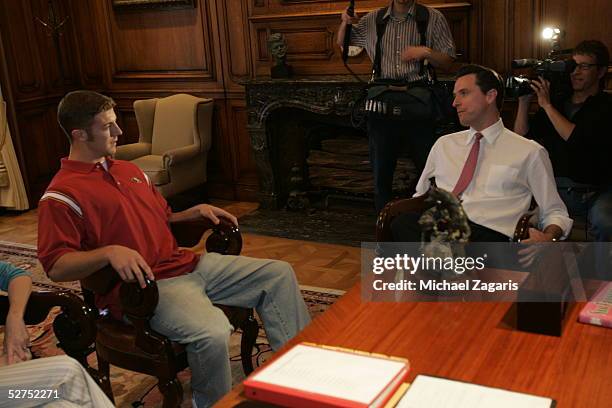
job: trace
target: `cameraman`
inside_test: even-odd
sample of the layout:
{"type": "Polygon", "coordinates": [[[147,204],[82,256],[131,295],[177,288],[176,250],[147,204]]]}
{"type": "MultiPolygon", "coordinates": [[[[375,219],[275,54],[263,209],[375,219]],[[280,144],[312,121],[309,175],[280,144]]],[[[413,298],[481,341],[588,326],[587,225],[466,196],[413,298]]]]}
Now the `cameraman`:
{"type": "MultiPolygon", "coordinates": [[[[415,83],[422,80],[424,76],[420,74],[421,61],[427,61],[436,68],[447,69],[455,57],[455,45],[447,22],[442,13],[435,9],[426,6],[428,15],[426,33],[426,46],[421,46],[421,39],[416,19],[418,7],[426,7],[418,4],[415,0],[392,0],[388,7],[371,12],[359,19],[357,15],[353,17],[348,15],[348,8],[342,15],[337,38],[338,46],[342,47],[347,25],[352,23],[351,45],[364,47],[371,60],[375,62],[377,39],[377,20],[381,19],[386,28],[380,42],[380,70],[378,79],[389,80],[399,84],[415,83]]],[[[419,121],[393,120],[382,117],[368,118],[368,128],[370,159],[374,173],[375,205],[378,213],[392,197],[392,183],[398,154],[406,144],[419,173],[423,170],[429,152],[435,141],[435,124],[431,121],[419,121]]]]}
{"type": "Polygon", "coordinates": [[[568,97],[551,101],[550,92],[550,83],[543,78],[531,81],[531,87],[535,92],[540,109],[531,120],[527,119],[532,94],[519,97],[518,111],[514,127],[516,133],[538,141],[548,150],[553,167],[558,190],[571,215],[586,215],[590,226],[590,231],[597,241],[612,241],[612,167],[609,163],[612,146],[612,96],[603,91],[605,78],[609,61],[609,51],[604,44],[596,40],[587,40],[577,45],[573,53],[573,59],[577,65],[571,75],[572,94],[568,97]]]}

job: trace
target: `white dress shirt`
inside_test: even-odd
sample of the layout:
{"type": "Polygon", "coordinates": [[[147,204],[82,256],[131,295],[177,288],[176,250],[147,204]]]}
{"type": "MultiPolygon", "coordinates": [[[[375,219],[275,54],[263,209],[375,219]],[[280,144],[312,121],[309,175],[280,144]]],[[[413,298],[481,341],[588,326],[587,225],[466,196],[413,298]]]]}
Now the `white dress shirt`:
{"type": "MultiPolygon", "coordinates": [[[[533,196],[539,207],[539,228],[543,229],[553,223],[563,230],[563,240],[569,234],[573,221],[569,218],[567,209],[558,194],[548,153],[542,146],[505,128],[500,118],[496,123],[480,132],[484,136],[481,140],[478,161],[473,179],[461,196],[462,204],[467,216],[471,221],[506,235],[512,237],[519,218],[528,210],[533,196]]],[[[429,178],[434,177],[437,186],[451,192],[458,180],[475,138],[476,129],[471,129],[447,135],[438,139],[432,148],[416,188],[415,197],[425,194],[430,186],[429,178]]]]}

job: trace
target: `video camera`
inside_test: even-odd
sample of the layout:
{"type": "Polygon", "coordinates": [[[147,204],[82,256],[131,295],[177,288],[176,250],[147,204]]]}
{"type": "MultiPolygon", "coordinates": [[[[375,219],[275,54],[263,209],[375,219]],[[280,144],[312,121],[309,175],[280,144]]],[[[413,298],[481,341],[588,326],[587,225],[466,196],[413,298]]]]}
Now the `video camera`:
{"type": "Polygon", "coordinates": [[[534,92],[530,85],[531,80],[536,79],[540,76],[549,81],[551,85],[551,97],[556,97],[568,95],[572,92],[570,75],[576,67],[576,62],[571,58],[568,59],[547,59],[543,60],[531,59],[518,59],[512,61],[512,69],[530,68],[528,75],[509,75],[506,79],[506,95],[510,97],[518,97],[529,94],[534,92]]]}

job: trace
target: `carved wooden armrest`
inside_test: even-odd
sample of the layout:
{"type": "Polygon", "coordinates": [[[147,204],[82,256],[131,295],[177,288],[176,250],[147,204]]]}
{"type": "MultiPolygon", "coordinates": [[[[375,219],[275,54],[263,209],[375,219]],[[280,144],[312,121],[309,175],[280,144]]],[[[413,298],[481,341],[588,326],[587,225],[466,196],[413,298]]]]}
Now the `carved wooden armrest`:
{"type": "Polygon", "coordinates": [[[136,334],[136,343],[137,347],[151,354],[158,354],[164,352],[170,346],[170,342],[164,337],[152,330],[149,324],[149,320],[153,315],[159,299],[159,294],[156,282],[146,278],[146,288],[141,288],[138,282],[125,282],[121,283],[119,294],[122,310],[125,315],[134,327],[136,334]]]}
{"type": "Polygon", "coordinates": [[[427,204],[425,202],[427,194],[418,197],[396,200],[390,202],[383,208],[379,214],[376,225],[376,242],[388,242],[393,241],[391,226],[392,221],[400,214],[414,212],[421,213],[427,208],[427,204]]]}
{"type": "Polygon", "coordinates": [[[206,245],[207,252],[215,252],[230,255],[238,255],[242,248],[242,239],[239,228],[237,227],[228,220],[224,218],[220,218],[220,223],[217,225],[213,224],[211,220],[205,219],[191,221],[177,222],[170,224],[173,233],[179,245],[185,247],[191,247],[199,243],[203,235],[207,230],[212,229],[211,235],[207,238],[206,245]]]}
{"type": "MultiPolygon", "coordinates": [[[[96,334],[96,327],[97,311],[87,306],[81,298],[74,294],[64,290],[58,291],[40,291],[32,292],[27,304],[24,316],[24,322],[29,325],[38,324],[45,320],[53,307],[61,307],[61,313],[56,316],[53,322],[54,333],[59,341],[58,346],[69,355],[78,360],[87,368],[86,356],[93,351],[96,334]]],[[[7,296],[1,296],[0,301],[0,310],[8,309],[9,304],[7,296]]],[[[0,324],[4,324],[5,314],[0,311],[0,324]]]]}
{"type": "Polygon", "coordinates": [[[68,354],[80,361],[93,351],[96,334],[96,321],[98,317],[98,311],[86,305],[84,301],[78,296],[72,293],[65,291],[59,292],[38,292],[30,297],[28,308],[37,306],[39,302],[43,303],[50,302],[61,307],[62,312],[55,318],[53,324],[54,332],[59,342],[59,346],[68,354]]]}

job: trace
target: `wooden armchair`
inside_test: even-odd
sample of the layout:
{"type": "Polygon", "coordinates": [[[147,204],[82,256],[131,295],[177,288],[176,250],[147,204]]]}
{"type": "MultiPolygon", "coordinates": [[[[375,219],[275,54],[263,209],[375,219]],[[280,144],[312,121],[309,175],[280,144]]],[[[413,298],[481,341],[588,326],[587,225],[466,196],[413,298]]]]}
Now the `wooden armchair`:
{"type": "MultiPolygon", "coordinates": [[[[395,200],[388,203],[381,211],[377,219],[376,228],[376,242],[390,242],[394,241],[391,229],[391,225],[394,219],[402,214],[412,212],[421,213],[434,205],[426,202],[427,194],[418,197],[395,200]]],[[[533,206],[530,210],[521,216],[516,226],[512,240],[512,242],[518,242],[529,237],[529,228],[534,225],[534,218],[537,214],[537,209],[533,206]]]]}
{"type": "MultiPolygon", "coordinates": [[[[167,338],[151,329],[149,322],[159,299],[156,282],[147,280],[147,286],[143,289],[136,283],[121,283],[120,296],[122,308],[132,325],[113,319],[109,316],[100,316],[96,322],[95,348],[98,364],[98,369],[95,377],[106,394],[113,400],[109,377],[109,364],[157,377],[159,388],[164,397],[163,408],[180,406],[183,395],[182,387],[177,378],[177,373],[188,367],[185,346],[168,340],[167,338]]],[[[203,221],[172,224],[173,233],[181,247],[192,247],[198,243],[207,229],[213,229],[206,242],[207,252],[217,252],[237,255],[241,250],[242,242],[239,230],[225,219],[219,226],[203,221]]],[[[259,326],[254,318],[252,309],[216,305],[224,311],[233,327],[242,329],[241,356],[243,369],[246,375],[253,371],[251,354],[258,332],[259,326]]],[[[94,304],[94,294],[106,294],[119,282],[119,277],[115,271],[108,267],[97,272],[81,282],[85,301],[93,310],[97,310],[94,304]]]]}
{"type": "MultiPolygon", "coordinates": [[[[556,256],[553,251],[551,257],[550,253],[540,267],[525,280],[521,286],[520,293],[531,299],[539,298],[550,300],[545,302],[528,301],[524,302],[519,300],[513,310],[514,315],[513,319],[518,330],[549,335],[560,336],[562,332],[567,310],[570,305],[568,277],[563,274],[559,275],[558,271],[563,270],[562,257],[556,256]]],[[[426,202],[426,194],[420,197],[396,200],[387,204],[379,214],[376,227],[376,242],[393,242],[391,224],[396,217],[404,213],[413,212],[422,213],[434,204],[426,202]]],[[[537,224],[537,206],[534,200],[530,209],[519,218],[511,242],[518,242],[529,237],[529,228],[537,224]]]]}

